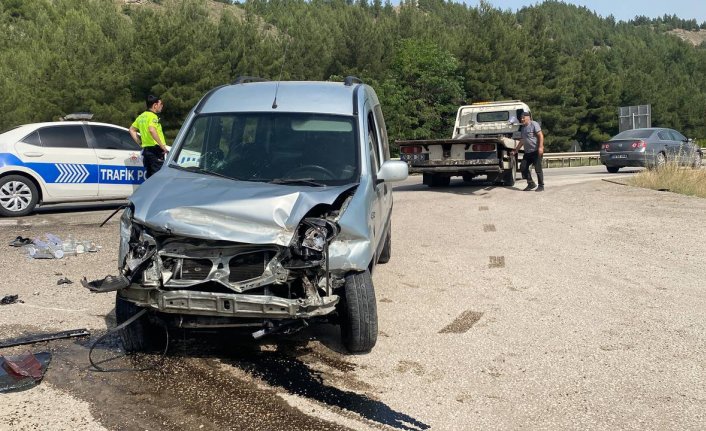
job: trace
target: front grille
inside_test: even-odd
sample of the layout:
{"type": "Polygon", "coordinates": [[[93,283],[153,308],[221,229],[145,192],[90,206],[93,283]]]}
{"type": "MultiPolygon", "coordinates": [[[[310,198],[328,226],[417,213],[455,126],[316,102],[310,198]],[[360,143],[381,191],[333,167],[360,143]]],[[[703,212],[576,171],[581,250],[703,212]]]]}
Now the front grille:
{"type": "Polygon", "coordinates": [[[274,256],[276,252],[269,250],[258,251],[239,255],[232,258],[229,263],[230,274],[229,279],[230,282],[240,282],[261,276],[263,273],[268,263],[274,256]]]}
{"type": "Polygon", "coordinates": [[[211,271],[213,264],[211,260],[203,259],[183,259],[180,279],[187,280],[193,280],[197,281],[206,279],[211,271]]]}

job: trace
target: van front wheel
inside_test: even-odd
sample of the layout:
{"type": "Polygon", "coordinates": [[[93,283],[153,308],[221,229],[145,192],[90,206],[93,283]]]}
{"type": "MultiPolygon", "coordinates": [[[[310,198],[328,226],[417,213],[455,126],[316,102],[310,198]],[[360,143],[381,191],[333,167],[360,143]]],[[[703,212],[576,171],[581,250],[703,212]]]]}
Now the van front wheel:
{"type": "Polygon", "coordinates": [[[341,294],[341,298],[337,307],[340,318],[340,327],[342,343],[347,350],[352,353],[362,353],[369,352],[375,345],[377,340],[378,324],[375,294],[370,271],[348,273],[345,278],[344,290],[341,294]]]}
{"type": "MultiPolygon", "coordinates": [[[[150,351],[163,346],[166,340],[163,330],[151,323],[147,315],[142,315],[126,327],[119,330],[119,334],[122,340],[124,349],[127,353],[150,351]]],[[[115,305],[116,321],[119,325],[130,319],[142,310],[142,308],[116,294],[116,301],[115,305]]]]}

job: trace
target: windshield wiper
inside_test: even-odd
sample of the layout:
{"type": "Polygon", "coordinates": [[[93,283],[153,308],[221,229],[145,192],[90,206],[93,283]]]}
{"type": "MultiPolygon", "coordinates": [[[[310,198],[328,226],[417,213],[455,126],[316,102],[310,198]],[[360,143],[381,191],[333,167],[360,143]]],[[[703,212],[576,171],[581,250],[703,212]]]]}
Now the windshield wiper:
{"type": "Polygon", "coordinates": [[[189,172],[201,173],[228,179],[234,180],[235,178],[222,174],[207,170],[197,166],[191,166],[187,167],[181,166],[175,163],[172,163],[168,166],[173,168],[189,172]]]}
{"type": "Polygon", "coordinates": [[[292,184],[299,184],[312,186],[319,187],[324,187],[327,185],[313,181],[313,178],[293,178],[291,179],[277,178],[270,181],[270,183],[275,184],[289,185],[292,184]]]}

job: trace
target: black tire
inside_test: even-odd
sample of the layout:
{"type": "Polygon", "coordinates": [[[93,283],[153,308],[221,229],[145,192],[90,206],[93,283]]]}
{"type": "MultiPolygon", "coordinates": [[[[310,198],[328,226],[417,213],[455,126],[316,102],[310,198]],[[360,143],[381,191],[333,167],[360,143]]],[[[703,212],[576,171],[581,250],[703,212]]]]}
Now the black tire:
{"type": "Polygon", "coordinates": [[[618,173],[620,167],[611,166],[607,166],[607,171],[610,173],[618,173]]]}
{"type": "Polygon", "coordinates": [[[663,168],[666,164],[666,157],[664,153],[661,152],[657,154],[657,155],[655,163],[655,169],[659,169],[663,168]]]}
{"type": "Polygon", "coordinates": [[[345,278],[345,284],[338,306],[338,312],[340,316],[340,327],[342,343],[350,353],[362,353],[369,352],[375,345],[377,340],[378,326],[375,293],[370,272],[367,270],[363,272],[349,273],[345,278]]]}
{"type": "Polygon", "coordinates": [[[511,168],[503,172],[503,185],[507,187],[511,187],[515,185],[515,182],[517,170],[517,164],[515,156],[511,155],[509,161],[511,168]]]}
{"type": "Polygon", "coordinates": [[[377,263],[382,264],[388,263],[391,257],[391,222],[390,224],[384,245],[378,258],[377,263]]]}
{"type": "MultiPolygon", "coordinates": [[[[164,328],[160,328],[151,323],[146,313],[139,318],[124,328],[119,331],[123,344],[124,350],[129,353],[136,352],[151,351],[157,348],[163,347],[166,340],[164,334],[164,328]]],[[[117,325],[120,325],[142,310],[142,308],[116,294],[116,303],[115,308],[117,325]]]]}
{"type": "Polygon", "coordinates": [[[437,175],[436,174],[431,176],[431,181],[430,186],[433,187],[448,187],[450,184],[450,177],[447,176],[437,175]]]}
{"type": "Polygon", "coordinates": [[[26,177],[19,175],[9,175],[0,179],[0,215],[10,217],[24,216],[31,213],[36,206],[39,200],[39,193],[37,188],[33,182],[26,177]]]}

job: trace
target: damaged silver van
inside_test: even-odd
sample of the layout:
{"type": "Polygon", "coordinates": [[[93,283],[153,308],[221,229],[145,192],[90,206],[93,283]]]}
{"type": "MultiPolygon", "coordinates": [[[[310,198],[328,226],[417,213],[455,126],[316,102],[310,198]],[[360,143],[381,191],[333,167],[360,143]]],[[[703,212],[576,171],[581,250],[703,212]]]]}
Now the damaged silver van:
{"type": "Polygon", "coordinates": [[[89,284],[95,291],[117,291],[116,312],[118,325],[134,320],[120,330],[126,351],[150,350],[163,325],[190,328],[252,327],[254,336],[293,331],[319,320],[340,324],[343,345],[351,352],[368,352],[377,340],[376,300],[371,273],[376,264],[390,260],[392,193],[390,182],[407,178],[407,163],[390,160],[388,140],[380,104],[374,90],[353,76],[342,82],[273,82],[247,77],[209,91],[190,112],[178,134],[164,167],[131,196],[120,222],[119,276],[89,284]]]}

